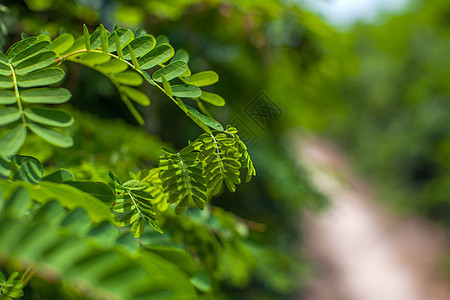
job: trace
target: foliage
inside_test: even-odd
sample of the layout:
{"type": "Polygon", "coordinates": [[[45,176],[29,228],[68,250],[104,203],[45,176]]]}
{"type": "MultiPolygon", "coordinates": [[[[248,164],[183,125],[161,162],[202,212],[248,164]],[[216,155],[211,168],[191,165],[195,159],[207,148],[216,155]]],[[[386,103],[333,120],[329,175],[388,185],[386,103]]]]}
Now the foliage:
{"type": "MultiPolygon", "coordinates": [[[[256,174],[245,145],[240,140],[234,127],[224,130],[221,124],[212,118],[204,106],[201,87],[216,83],[219,77],[211,70],[192,75],[188,65],[189,57],[183,49],[175,52],[164,36],[156,38],[139,30],[134,33],[124,28],[116,28],[110,33],[102,26],[91,34],[85,25],[83,37],[76,39],[70,34],[64,33],[52,41],[47,35],[25,37],[16,43],[2,56],[1,79],[4,84],[0,96],[2,106],[0,119],[5,127],[0,142],[1,147],[0,192],[1,205],[0,228],[5,233],[0,239],[0,252],[9,268],[21,269],[25,265],[36,277],[45,278],[51,274],[62,284],[70,286],[75,294],[96,298],[148,299],[182,298],[191,299],[195,297],[195,287],[202,292],[212,292],[210,273],[225,272],[220,265],[210,266],[201,259],[197,263],[192,256],[180,249],[135,240],[151,228],[162,233],[159,222],[170,216],[173,208],[167,203],[176,203],[175,213],[180,214],[193,203],[203,210],[213,194],[217,194],[223,182],[234,192],[240,181],[239,174],[241,156],[250,176],[256,174]],[[35,104],[61,104],[67,102],[71,96],[67,89],[52,86],[64,78],[64,70],[58,66],[68,60],[93,68],[109,78],[139,124],[144,121],[130,100],[145,106],[151,104],[146,95],[134,87],[146,81],[161,91],[196,124],[217,142],[211,153],[210,141],[203,136],[177,153],[161,148],[165,154],[159,158],[159,168],[132,174],[132,179],[123,183],[110,171],[111,185],[98,181],[78,181],[69,170],[57,169],[47,176],[41,161],[32,156],[17,154],[29,138],[28,131],[52,145],[63,148],[72,147],[73,137],[62,129],[71,126],[75,121],[68,112],[39,107],[35,104]],[[203,113],[184,103],[183,98],[193,99],[203,113]],[[207,196],[206,180],[213,178],[213,193],[207,196]],[[195,277],[201,268],[205,270],[199,277],[195,277]],[[151,76],[146,70],[155,69],[151,76]],[[173,162],[175,155],[181,162],[173,162]],[[183,84],[172,84],[177,79],[183,84]]],[[[2,284],[2,293],[15,298],[22,295],[22,282],[13,280],[18,274],[12,273],[9,280],[2,284]]],[[[205,101],[220,106],[224,104],[219,95],[208,93],[205,101]]],[[[239,255],[247,251],[242,246],[232,252],[239,255]]],[[[186,244],[193,252],[197,251],[198,244],[186,244]]],[[[215,236],[212,227],[205,234],[215,236]]],[[[233,220],[225,226],[235,226],[233,220]]]]}

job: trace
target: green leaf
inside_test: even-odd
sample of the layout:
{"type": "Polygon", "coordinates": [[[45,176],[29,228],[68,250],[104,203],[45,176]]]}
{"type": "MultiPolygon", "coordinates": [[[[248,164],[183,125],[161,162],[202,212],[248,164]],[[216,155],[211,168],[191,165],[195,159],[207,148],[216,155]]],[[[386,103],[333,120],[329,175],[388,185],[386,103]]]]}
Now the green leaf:
{"type": "Polygon", "coordinates": [[[185,251],[174,247],[169,246],[157,245],[146,246],[145,250],[149,250],[156,254],[173,263],[179,267],[190,277],[198,272],[198,266],[192,255],[185,251]]]}
{"type": "Polygon", "coordinates": [[[97,67],[101,68],[104,72],[109,73],[119,73],[124,71],[127,70],[128,66],[125,62],[116,59],[112,59],[107,62],[99,65],[97,67]]]}
{"type": "Polygon", "coordinates": [[[72,180],[64,183],[74,187],[98,199],[110,207],[112,205],[115,199],[114,193],[110,186],[102,182],[88,181],[79,181],[72,180]]]}
{"type": "Polygon", "coordinates": [[[62,34],[52,41],[51,47],[50,50],[51,50],[58,54],[61,54],[68,50],[74,43],[75,40],[73,36],[69,33],[65,33],[63,34],[62,34]]]}
{"type": "Polygon", "coordinates": [[[144,233],[145,225],[145,219],[142,217],[141,217],[136,221],[134,222],[130,230],[134,237],[138,238],[139,237],[144,233]]]}
{"type": "MultiPolygon", "coordinates": [[[[156,42],[154,37],[151,35],[144,35],[135,39],[129,43],[129,45],[133,50],[137,58],[141,57],[142,56],[147,53],[154,48],[156,42]]],[[[125,59],[130,60],[131,60],[131,58],[128,47],[123,47],[122,52],[123,50],[124,57],[125,59]]]]}
{"type": "Polygon", "coordinates": [[[59,170],[58,170],[55,172],[42,178],[43,181],[48,181],[56,183],[62,183],[75,180],[75,178],[73,174],[70,171],[63,169],[59,170]]]}
{"type": "Polygon", "coordinates": [[[72,116],[64,111],[48,109],[38,108],[26,108],[25,111],[25,116],[32,121],[38,123],[45,125],[57,127],[66,127],[70,126],[75,122],[72,116]]]}
{"type": "Polygon", "coordinates": [[[20,119],[21,115],[21,114],[17,108],[13,107],[6,107],[8,108],[0,109],[0,126],[12,123],[20,119]]]}
{"type": "Polygon", "coordinates": [[[139,216],[139,214],[138,212],[133,210],[119,218],[119,220],[118,225],[122,227],[122,226],[126,226],[129,225],[137,220],[139,216]]]}
{"type": "Polygon", "coordinates": [[[0,75],[0,88],[12,88],[13,86],[13,81],[11,76],[6,76],[0,75]]]}
{"type": "Polygon", "coordinates": [[[119,36],[118,36],[116,31],[114,31],[113,36],[114,36],[115,44],[115,45],[117,52],[118,57],[122,60],[124,60],[124,56],[122,51],[122,47],[120,41],[119,36]]]}
{"type": "Polygon", "coordinates": [[[17,54],[12,60],[12,65],[15,66],[21,62],[37,54],[47,50],[50,48],[50,42],[48,41],[41,41],[37,43],[36,43],[17,54]]]}
{"type": "Polygon", "coordinates": [[[169,81],[182,75],[188,68],[187,64],[185,62],[181,61],[175,61],[160,69],[155,72],[152,76],[153,81],[162,82],[162,80],[161,76],[164,75],[168,81],[169,81]]]}
{"type": "Polygon", "coordinates": [[[114,74],[113,77],[116,80],[120,83],[125,85],[134,86],[138,86],[142,85],[143,81],[143,79],[141,75],[134,71],[125,71],[125,72],[114,74]]]}
{"type": "Polygon", "coordinates": [[[217,94],[204,91],[200,97],[201,100],[209,103],[216,106],[223,106],[225,105],[225,101],[221,96],[217,94]]]}
{"type": "Polygon", "coordinates": [[[9,201],[6,203],[5,208],[7,214],[11,217],[24,217],[27,212],[29,208],[29,205],[32,201],[27,191],[22,187],[18,187],[11,196],[9,201]]]}
{"type": "Polygon", "coordinates": [[[17,84],[21,87],[30,87],[45,86],[50,85],[56,83],[60,81],[64,78],[65,73],[62,69],[55,67],[51,67],[53,68],[48,68],[40,70],[35,71],[27,74],[20,77],[17,84]]]}
{"type": "Polygon", "coordinates": [[[0,53],[0,66],[4,66],[8,68],[9,68],[9,61],[6,57],[1,51],[0,53]]]}
{"type": "Polygon", "coordinates": [[[173,48],[169,45],[168,44],[164,44],[156,47],[146,54],[139,59],[138,62],[142,70],[144,70],[152,68],[158,65],[158,64],[163,63],[169,59],[173,56],[174,52],[173,48]]]}
{"type": "Polygon", "coordinates": [[[9,65],[5,65],[0,63],[0,75],[9,76],[10,76],[12,72],[11,71],[11,67],[10,69],[9,65]]]}
{"type": "Polygon", "coordinates": [[[71,98],[71,94],[67,89],[61,88],[34,88],[32,89],[28,89],[21,93],[21,99],[25,102],[29,103],[50,104],[61,104],[67,102],[71,98]]]}
{"type": "Polygon", "coordinates": [[[205,71],[203,72],[197,73],[185,79],[188,83],[201,87],[211,85],[215,83],[219,80],[219,77],[217,73],[213,71],[205,71]]]}
{"type": "Polygon", "coordinates": [[[34,123],[30,123],[29,126],[30,130],[37,135],[51,144],[52,144],[59,147],[66,148],[71,147],[73,144],[73,140],[71,136],[65,132],[59,131],[41,126],[34,123]]]}
{"type": "Polygon", "coordinates": [[[223,127],[219,122],[213,119],[201,114],[195,109],[187,105],[186,104],[186,108],[187,108],[189,112],[189,116],[197,119],[206,125],[214,129],[219,131],[223,131],[224,128],[223,127]]]}
{"type": "Polygon", "coordinates": [[[156,46],[159,46],[163,44],[170,44],[170,42],[167,36],[163,35],[159,35],[156,40],[156,46]]]}
{"type": "Polygon", "coordinates": [[[90,40],[90,36],[89,31],[86,25],[84,23],[83,25],[84,41],[86,49],[89,51],[91,50],[90,40]]]}
{"type": "Polygon", "coordinates": [[[35,163],[30,162],[32,161],[27,161],[26,163],[21,166],[19,170],[15,175],[15,179],[20,179],[27,182],[31,183],[36,184],[40,182],[42,178],[43,172],[42,168],[38,165],[35,163]]]}
{"type": "Polygon", "coordinates": [[[46,67],[53,63],[56,57],[55,53],[51,51],[45,51],[47,52],[43,52],[31,57],[24,61],[18,64],[15,69],[16,74],[21,75],[31,72],[35,70],[41,69],[46,67]]]}
{"type": "Polygon", "coordinates": [[[27,135],[27,131],[25,125],[23,124],[19,124],[13,129],[0,139],[0,155],[9,156],[17,153],[21,147],[24,143],[27,135]]]}
{"type": "Polygon", "coordinates": [[[121,90],[132,100],[141,105],[146,106],[150,105],[150,100],[145,94],[138,90],[134,88],[124,86],[121,90]]]}
{"type": "Polygon", "coordinates": [[[98,65],[103,64],[109,61],[111,58],[112,57],[105,53],[101,53],[91,52],[90,53],[86,53],[80,56],[79,55],[79,60],[80,60],[84,63],[90,65],[98,65]]]}
{"type": "Polygon", "coordinates": [[[12,91],[10,91],[0,90],[0,104],[12,104],[16,103],[16,97],[14,92],[12,91]]]}
{"type": "Polygon", "coordinates": [[[183,84],[179,85],[172,85],[173,95],[178,97],[193,98],[200,97],[202,94],[202,90],[198,87],[194,85],[188,84],[183,84]]]}
{"type": "Polygon", "coordinates": [[[100,31],[101,39],[101,48],[103,53],[108,53],[109,47],[108,38],[108,34],[106,30],[102,24],[100,24],[100,28],[101,32],[100,31]]]}
{"type": "Polygon", "coordinates": [[[182,61],[186,63],[190,62],[189,61],[189,56],[188,52],[183,49],[178,49],[175,54],[171,61],[171,62],[178,61],[182,61]]]}
{"type": "Polygon", "coordinates": [[[45,203],[52,200],[56,200],[62,205],[72,210],[78,207],[84,208],[91,219],[96,222],[100,222],[104,220],[113,221],[115,216],[110,211],[108,206],[96,198],[78,189],[66,184],[62,184],[45,181],[42,181],[37,187],[36,185],[21,181],[16,181],[12,182],[7,180],[0,180],[0,185],[4,190],[6,195],[11,194],[16,189],[21,186],[26,188],[31,198],[40,203],[45,203]]]}
{"type": "Polygon", "coordinates": [[[200,272],[191,278],[191,283],[200,291],[206,293],[208,293],[212,291],[212,285],[211,280],[205,272],[200,272]]]}
{"type": "Polygon", "coordinates": [[[163,87],[167,95],[169,95],[171,97],[173,96],[173,92],[172,87],[164,75],[161,75],[162,79],[163,87]]]}
{"type": "Polygon", "coordinates": [[[134,36],[133,32],[131,30],[124,28],[119,28],[109,35],[108,40],[109,48],[109,52],[113,52],[117,50],[116,46],[115,33],[118,36],[121,47],[122,48],[128,44],[129,42],[133,40],[134,36]]]}
{"type": "Polygon", "coordinates": [[[8,50],[6,54],[6,56],[9,60],[13,59],[16,55],[24,50],[29,47],[38,42],[38,38],[36,37],[30,37],[28,38],[27,38],[17,42],[11,46],[8,50]]]}

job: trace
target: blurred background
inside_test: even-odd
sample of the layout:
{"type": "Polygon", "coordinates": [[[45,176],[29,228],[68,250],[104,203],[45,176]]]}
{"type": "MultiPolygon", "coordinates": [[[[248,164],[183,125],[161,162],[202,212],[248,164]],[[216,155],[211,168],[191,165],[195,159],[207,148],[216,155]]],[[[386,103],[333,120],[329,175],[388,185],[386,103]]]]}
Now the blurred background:
{"type": "MultiPolygon", "coordinates": [[[[213,201],[213,205],[231,211],[250,227],[249,238],[222,256],[224,262],[219,271],[222,280],[221,295],[214,298],[261,299],[332,299],[379,300],[450,299],[450,171],[450,2],[446,0],[263,0],[151,0],[16,0],[0,2],[0,46],[4,51],[25,32],[32,36],[44,31],[54,38],[63,30],[78,36],[85,22],[92,30],[101,23],[111,30],[115,24],[132,28],[142,27],[153,35],[166,34],[174,47],[186,49],[191,55],[190,68],[195,71],[216,70],[221,80],[210,91],[218,93],[227,101],[226,107],[207,107],[222,124],[232,124],[239,129],[257,168],[257,177],[233,194],[225,192],[213,201]]],[[[106,179],[109,168],[120,176],[156,165],[161,145],[168,144],[180,149],[201,131],[157,91],[148,86],[142,87],[153,102],[149,108],[139,108],[146,121],[145,128],[139,128],[112,85],[97,72],[74,65],[69,65],[70,78],[63,83],[73,92],[70,109],[77,119],[84,118],[73,127],[75,143],[69,155],[63,150],[41,145],[37,139],[29,141],[22,153],[31,153],[45,162],[47,168],[69,168],[81,179],[106,179]]]]}

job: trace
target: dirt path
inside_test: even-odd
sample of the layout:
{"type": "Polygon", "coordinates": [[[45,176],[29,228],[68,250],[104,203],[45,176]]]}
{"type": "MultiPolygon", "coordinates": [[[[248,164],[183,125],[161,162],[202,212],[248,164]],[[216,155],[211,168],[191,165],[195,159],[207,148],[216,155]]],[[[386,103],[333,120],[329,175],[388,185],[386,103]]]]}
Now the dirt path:
{"type": "Polygon", "coordinates": [[[321,140],[303,138],[297,143],[301,152],[300,158],[311,174],[315,186],[330,198],[331,206],[326,212],[319,215],[309,215],[301,226],[305,236],[305,250],[314,263],[316,270],[316,275],[310,286],[300,299],[318,300],[450,300],[450,283],[439,274],[439,266],[446,250],[450,249],[448,236],[418,218],[402,218],[391,216],[373,200],[370,192],[365,183],[355,177],[343,155],[331,144],[321,140]]]}

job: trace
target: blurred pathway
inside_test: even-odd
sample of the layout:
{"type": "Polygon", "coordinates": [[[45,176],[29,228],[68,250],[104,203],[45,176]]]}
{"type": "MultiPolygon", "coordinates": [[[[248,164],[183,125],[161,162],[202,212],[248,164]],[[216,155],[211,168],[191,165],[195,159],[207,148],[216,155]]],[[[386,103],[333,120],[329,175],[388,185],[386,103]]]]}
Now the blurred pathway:
{"type": "Polygon", "coordinates": [[[301,226],[305,236],[306,253],[314,263],[316,275],[310,286],[300,299],[317,300],[450,300],[450,282],[441,277],[438,271],[441,260],[449,248],[449,240],[443,233],[438,231],[422,220],[414,218],[407,219],[391,216],[371,198],[371,193],[362,181],[356,178],[352,173],[345,158],[333,145],[321,140],[308,140],[300,139],[297,149],[301,149],[301,160],[308,170],[316,187],[330,198],[331,207],[321,215],[313,214],[309,215],[301,226]]]}

